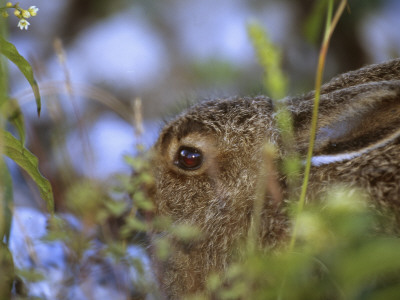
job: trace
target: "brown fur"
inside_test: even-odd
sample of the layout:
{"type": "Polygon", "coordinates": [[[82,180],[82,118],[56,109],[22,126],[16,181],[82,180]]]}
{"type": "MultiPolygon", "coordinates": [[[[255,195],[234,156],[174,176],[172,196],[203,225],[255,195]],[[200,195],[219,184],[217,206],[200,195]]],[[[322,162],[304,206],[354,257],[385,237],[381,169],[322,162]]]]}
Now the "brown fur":
{"type": "MultiPolygon", "coordinates": [[[[153,164],[156,185],[155,192],[156,215],[170,216],[175,224],[185,224],[198,226],[203,233],[202,239],[189,243],[174,241],[172,255],[165,261],[158,261],[154,257],[158,279],[167,298],[176,299],[204,288],[206,276],[212,272],[223,270],[234,256],[236,244],[248,236],[263,162],[262,147],[267,142],[280,145],[279,132],[275,124],[273,103],[268,97],[220,99],[199,104],[179,116],[164,128],[154,148],[153,164]],[[187,170],[176,163],[179,146],[185,146],[200,150],[204,161],[198,169],[187,170]]],[[[312,168],[311,193],[323,190],[333,183],[343,183],[364,188],[371,196],[376,206],[398,211],[400,204],[400,60],[394,60],[383,64],[374,65],[336,77],[322,87],[319,119],[315,152],[316,159],[321,159],[325,155],[351,155],[312,168]]],[[[260,237],[266,247],[272,247],[286,238],[289,226],[283,207],[285,203],[275,203],[272,198],[267,198],[262,215],[260,237]]],[[[296,150],[303,154],[307,150],[314,92],[302,96],[284,99],[292,115],[295,128],[296,150]]],[[[284,193],[285,181],[280,181],[284,193]]]]}

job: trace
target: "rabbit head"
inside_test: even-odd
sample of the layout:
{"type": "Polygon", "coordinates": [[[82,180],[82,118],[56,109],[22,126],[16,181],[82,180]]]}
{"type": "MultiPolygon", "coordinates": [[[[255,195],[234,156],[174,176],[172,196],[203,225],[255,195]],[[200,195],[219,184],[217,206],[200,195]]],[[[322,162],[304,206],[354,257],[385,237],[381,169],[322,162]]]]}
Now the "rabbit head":
{"type": "MultiPolygon", "coordinates": [[[[235,254],[236,244],[248,236],[253,212],[253,206],[258,193],[259,186],[263,184],[265,163],[262,150],[266,142],[280,147],[280,134],[276,124],[273,102],[266,96],[242,98],[219,99],[202,103],[188,110],[169,123],[162,131],[154,147],[152,162],[155,180],[155,197],[156,215],[171,217],[173,224],[195,226],[203,232],[200,238],[186,243],[172,238],[174,247],[169,258],[161,262],[154,257],[157,276],[167,297],[174,299],[202,289],[208,274],[224,269],[235,254]]],[[[338,76],[322,87],[312,174],[313,190],[322,190],[331,183],[340,182],[365,188],[376,202],[386,206],[400,207],[400,191],[398,185],[400,179],[400,60],[393,60],[386,63],[370,66],[338,76]]],[[[279,202],[267,192],[262,215],[260,237],[265,247],[272,247],[285,240],[288,235],[288,219],[285,213],[285,178],[277,173],[276,177],[282,197],[279,202]]],[[[282,99],[291,114],[295,130],[295,149],[303,155],[308,147],[309,135],[314,96],[313,92],[303,96],[282,99]]],[[[280,148],[281,155],[286,150],[280,148]]]]}

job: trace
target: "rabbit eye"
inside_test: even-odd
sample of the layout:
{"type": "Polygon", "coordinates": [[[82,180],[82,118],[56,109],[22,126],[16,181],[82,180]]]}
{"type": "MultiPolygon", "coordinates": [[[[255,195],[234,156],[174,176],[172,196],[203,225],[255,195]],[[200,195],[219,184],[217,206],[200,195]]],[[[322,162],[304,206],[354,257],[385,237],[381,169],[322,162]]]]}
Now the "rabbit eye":
{"type": "Polygon", "coordinates": [[[199,168],[202,164],[203,160],[203,156],[201,152],[197,149],[190,147],[182,146],[184,147],[180,147],[177,153],[177,157],[175,161],[175,164],[180,168],[186,170],[195,170],[199,168]]]}

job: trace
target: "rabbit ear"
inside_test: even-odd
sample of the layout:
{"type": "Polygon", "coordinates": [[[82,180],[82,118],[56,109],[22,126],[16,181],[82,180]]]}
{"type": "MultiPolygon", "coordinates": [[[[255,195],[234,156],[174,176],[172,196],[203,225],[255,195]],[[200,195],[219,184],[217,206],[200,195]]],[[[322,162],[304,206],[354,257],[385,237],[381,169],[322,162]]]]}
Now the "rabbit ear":
{"type": "MultiPolygon", "coordinates": [[[[400,80],[372,82],[348,87],[323,94],[320,99],[320,107],[314,151],[314,164],[318,164],[355,157],[386,144],[400,136],[400,80]]],[[[305,152],[308,146],[310,125],[311,121],[312,99],[298,99],[293,100],[289,108],[293,113],[293,119],[300,153],[305,152]]]]}
{"type": "MultiPolygon", "coordinates": [[[[371,82],[387,81],[396,80],[400,80],[400,59],[395,59],[383,63],[370,65],[357,70],[342,74],[332,79],[321,87],[321,94],[325,94],[337,90],[371,82]]],[[[313,92],[309,94],[313,96],[313,92]]]]}

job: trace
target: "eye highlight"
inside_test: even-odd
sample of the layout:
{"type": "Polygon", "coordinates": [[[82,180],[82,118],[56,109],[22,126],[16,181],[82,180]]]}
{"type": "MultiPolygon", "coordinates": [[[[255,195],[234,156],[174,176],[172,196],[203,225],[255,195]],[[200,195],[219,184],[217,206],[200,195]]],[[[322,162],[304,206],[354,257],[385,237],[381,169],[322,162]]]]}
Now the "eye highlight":
{"type": "Polygon", "coordinates": [[[174,163],[176,165],[180,168],[184,170],[194,170],[199,169],[203,162],[203,156],[200,150],[199,150],[195,148],[184,146],[182,146],[178,149],[174,163]]]}

